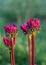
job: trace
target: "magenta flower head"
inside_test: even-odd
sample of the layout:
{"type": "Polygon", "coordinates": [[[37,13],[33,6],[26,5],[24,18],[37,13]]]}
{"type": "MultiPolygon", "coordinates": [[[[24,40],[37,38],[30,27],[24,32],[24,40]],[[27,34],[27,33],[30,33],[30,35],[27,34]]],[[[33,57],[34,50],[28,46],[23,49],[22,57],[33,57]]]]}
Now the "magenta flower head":
{"type": "Polygon", "coordinates": [[[26,33],[27,33],[27,24],[23,24],[19,27],[26,33]]]}
{"type": "Polygon", "coordinates": [[[33,28],[35,25],[33,18],[29,18],[27,22],[27,26],[30,27],[32,26],[33,28]]]}
{"type": "Polygon", "coordinates": [[[40,20],[38,18],[34,18],[33,20],[33,18],[29,18],[27,22],[27,25],[30,27],[36,27],[40,26],[40,20]]]}
{"type": "Polygon", "coordinates": [[[39,31],[40,27],[40,20],[37,18],[30,18],[28,19],[26,24],[23,24],[19,27],[26,33],[31,33],[35,31],[39,31]]]}
{"type": "Polygon", "coordinates": [[[11,42],[10,38],[4,37],[3,36],[3,40],[6,46],[7,44],[7,46],[11,45],[11,42]]]}
{"type": "Polygon", "coordinates": [[[16,25],[12,24],[6,24],[4,27],[5,31],[9,33],[16,33],[17,32],[17,28],[16,25]]]}
{"type": "Polygon", "coordinates": [[[39,31],[40,25],[40,20],[37,18],[32,19],[34,18],[30,18],[29,20],[28,18],[27,25],[28,29],[29,28],[31,32],[35,31],[39,31]]]}
{"type": "Polygon", "coordinates": [[[4,27],[5,32],[9,34],[10,37],[12,37],[16,36],[17,30],[17,28],[15,24],[6,24],[4,27]]]}
{"type": "MultiPolygon", "coordinates": [[[[6,37],[5,35],[3,38],[3,40],[6,46],[10,46],[11,44],[11,39],[6,37]]],[[[12,39],[15,41],[16,39],[17,38],[12,39]]]]}

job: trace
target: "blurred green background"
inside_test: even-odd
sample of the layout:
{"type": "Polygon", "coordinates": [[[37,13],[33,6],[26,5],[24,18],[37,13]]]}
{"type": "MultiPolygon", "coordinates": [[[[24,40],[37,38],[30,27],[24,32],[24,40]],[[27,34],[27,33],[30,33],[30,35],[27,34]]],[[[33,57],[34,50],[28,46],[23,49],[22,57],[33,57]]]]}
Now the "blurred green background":
{"type": "Polygon", "coordinates": [[[41,27],[39,33],[38,32],[36,36],[36,40],[35,49],[36,49],[35,56],[35,63],[38,65],[46,65],[46,0],[0,0],[0,65],[10,65],[10,61],[9,52],[8,48],[5,46],[2,40],[2,36],[4,35],[4,31],[3,26],[7,23],[15,23],[17,25],[18,29],[18,35],[16,39],[15,50],[15,57],[16,65],[29,65],[28,51],[27,48],[28,50],[28,45],[27,36],[25,36],[23,32],[22,32],[20,28],[20,24],[21,24],[27,21],[29,19],[27,18],[34,17],[32,18],[36,17],[40,19],[41,21],[41,27]]]}

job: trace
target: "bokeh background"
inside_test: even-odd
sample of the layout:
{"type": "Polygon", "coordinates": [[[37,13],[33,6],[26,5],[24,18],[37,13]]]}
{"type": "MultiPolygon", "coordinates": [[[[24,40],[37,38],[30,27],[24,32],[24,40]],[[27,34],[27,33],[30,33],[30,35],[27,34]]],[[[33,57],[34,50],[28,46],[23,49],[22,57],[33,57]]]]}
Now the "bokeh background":
{"type": "Polygon", "coordinates": [[[10,61],[9,52],[8,48],[5,46],[2,40],[3,35],[5,35],[4,32],[3,26],[7,23],[15,23],[17,25],[18,29],[18,35],[16,39],[15,50],[15,57],[16,65],[29,65],[28,51],[28,47],[27,36],[25,36],[23,32],[22,32],[20,28],[20,24],[21,24],[27,21],[28,19],[28,18],[32,17],[32,18],[36,17],[34,18],[39,18],[41,21],[41,27],[39,33],[37,33],[36,38],[35,51],[36,49],[35,56],[35,63],[38,65],[46,65],[46,0],[0,0],[0,65],[10,65],[10,61]]]}

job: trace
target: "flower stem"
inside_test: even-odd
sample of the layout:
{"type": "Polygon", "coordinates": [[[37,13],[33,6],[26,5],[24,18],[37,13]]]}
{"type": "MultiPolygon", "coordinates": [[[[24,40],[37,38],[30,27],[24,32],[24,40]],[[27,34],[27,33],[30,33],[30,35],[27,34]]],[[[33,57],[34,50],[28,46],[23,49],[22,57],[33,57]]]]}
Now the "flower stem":
{"type": "Polygon", "coordinates": [[[31,35],[29,33],[28,38],[28,44],[29,56],[29,64],[31,65],[32,63],[32,57],[31,59],[32,55],[31,46],[31,35]]]}
{"type": "Polygon", "coordinates": [[[15,65],[15,61],[14,54],[14,42],[12,37],[12,46],[11,44],[12,48],[12,59],[13,65],[15,65]]]}
{"type": "Polygon", "coordinates": [[[10,50],[10,61],[11,65],[13,65],[12,58],[12,52],[10,50]]]}
{"type": "Polygon", "coordinates": [[[32,33],[32,65],[34,65],[34,54],[35,42],[35,33],[36,32],[32,33]]]}

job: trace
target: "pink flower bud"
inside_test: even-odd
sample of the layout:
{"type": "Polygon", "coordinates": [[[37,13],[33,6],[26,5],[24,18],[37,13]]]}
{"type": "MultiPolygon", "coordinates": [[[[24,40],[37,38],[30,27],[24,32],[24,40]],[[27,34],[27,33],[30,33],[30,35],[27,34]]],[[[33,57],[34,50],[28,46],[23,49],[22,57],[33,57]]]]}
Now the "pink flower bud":
{"type": "Polygon", "coordinates": [[[10,38],[4,37],[3,36],[3,40],[6,46],[7,44],[8,46],[12,43],[11,42],[10,38]]]}
{"type": "MultiPolygon", "coordinates": [[[[7,44],[8,46],[11,45],[11,39],[4,36],[3,39],[3,40],[6,46],[7,44]]],[[[14,37],[13,41],[15,42],[16,38],[14,37]]]]}
{"type": "Polygon", "coordinates": [[[23,24],[19,27],[25,32],[27,32],[27,28],[25,27],[28,25],[24,24],[23,24]]]}
{"type": "Polygon", "coordinates": [[[32,19],[33,18],[29,18],[27,22],[27,26],[32,27],[36,27],[40,26],[40,20],[36,18],[32,19]]]}
{"type": "Polygon", "coordinates": [[[30,31],[31,33],[33,29],[33,31],[38,31],[39,29],[40,24],[40,20],[36,18],[32,19],[34,18],[29,18],[26,24],[23,24],[20,26],[23,31],[29,33],[30,31]]]}
{"type": "Polygon", "coordinates": [[[13,33],[17,32],[17,28],[16,25],[12,24],[6,24],[4,27],[5,31],[9,33],[13,33]]]}

